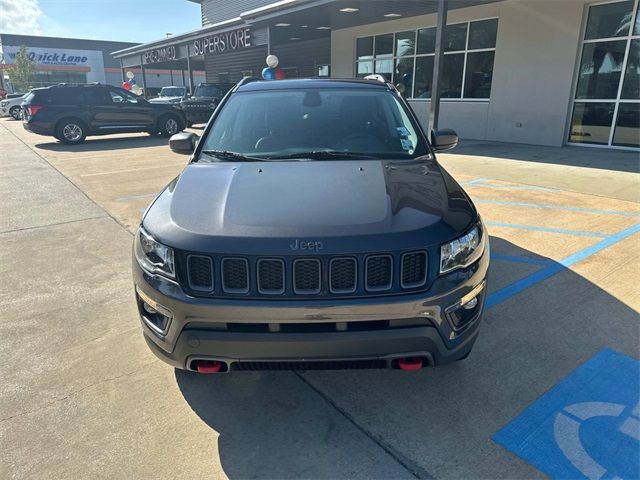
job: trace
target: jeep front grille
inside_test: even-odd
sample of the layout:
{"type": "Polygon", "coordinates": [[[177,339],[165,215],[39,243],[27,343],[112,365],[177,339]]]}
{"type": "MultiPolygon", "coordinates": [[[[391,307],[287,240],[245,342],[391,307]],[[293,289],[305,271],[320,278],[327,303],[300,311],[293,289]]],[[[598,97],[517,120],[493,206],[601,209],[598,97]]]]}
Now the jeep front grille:
{"type": "Polygon", "coordinates": [[[195,296],[262,298],[288,298],[361,297],[410,293],[427,288],[429,283],[428,250],[411,250],[368,255],[358,254],[347,256],[318,255],[306,257],[291,255],[278,257],[232,256],[185,252],[176,252],[176,263],[178,271],[178,279],[186,292],[195,296]]]}
{"type": "Polygon", "coordinates": [[[357,281],[357,262],[355,258],[333,258],[330,262],[330,284],[329,286],[331,293],[350,293],[356,291],[357,281]]]}
{"type": "Polygon", "coordinates": [[[285,268],[284,261],[280,259],[259,259],[257,263],[257,287],[260,294],[280,294],[284,293],[285,287],[285,268]]]}
{"type": "Polygon", "coordinates": [[[199,255],[190,255],[187,257],[188,277],[188,281],[191,288],[198,291],[212,291],[214,286],[213,281],[213,263],[210,257],[199,255]]]}
{"type": "Polygon", "coordinates": [[[321,286],[321,264],[319,259],[295,259],[293,266],[293,274],[294,292],[297,294],[316,294],[320,292],[321,286]]]}
{"type": "Polygon", "coordinates": [[[222,287],[225,292],[230,293],[247,293],[249,290],[249,276],[248,261],[243,258],[224,258],[222,261],[222,287]]]}
{"type": "Polygon", "coordinates": [[[377,256],[371,256],[366,259],[366,289],[369,291],[381,291],[391,289],[393,277],[392,266],[392,257],[389,255],[379,255],[377,256]]]}
{"type": "Polygon", "coordinates": [[[424,285],[426,281],[427,267],[427,253],[424,251],[420,251],[416,252],[409,252],[402,255],[402,271],[401,286],[404,288],[412,288],[424,285]]]}

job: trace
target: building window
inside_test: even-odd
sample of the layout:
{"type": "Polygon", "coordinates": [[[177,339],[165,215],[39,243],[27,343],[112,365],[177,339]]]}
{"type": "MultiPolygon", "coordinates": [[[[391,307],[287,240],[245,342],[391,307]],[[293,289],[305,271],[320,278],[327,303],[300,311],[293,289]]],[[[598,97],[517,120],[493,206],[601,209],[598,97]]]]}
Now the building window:
{"type": "MultiPolygon", "coordinates": [[[[361,78],[373,73],[380,74],[395,84],[397,89],[406,97],[417,99],[429,99],[431,95],[435,45],[436,27],[429,27],[416,30],[412,30],[360,38],[356,39],[356,77],[361,78]]],[[[441,97],[447,99],[475,99],[486,100],[490,98],[498,23],[498,19],[494,18],[455,24],[447,25],[444,35],[444,55],[441,97]]]]}
{"type": "Polygon", "coordinates": [[[58,71],[55,70],[51,71],[36,71],[34,74],[30,83],[30,87],[36,88],[39,87],[45,87],[62,83],[87,83],[87,76],[85,72],[65,71],[58,71]]]}
{"type": "Polygon", "coordinates": [[[638,0],[628,0],[589,6],[578,69],[568,142],[575,143],[619,147],[640,148],[640,24],[638,16],[638,0]]]}

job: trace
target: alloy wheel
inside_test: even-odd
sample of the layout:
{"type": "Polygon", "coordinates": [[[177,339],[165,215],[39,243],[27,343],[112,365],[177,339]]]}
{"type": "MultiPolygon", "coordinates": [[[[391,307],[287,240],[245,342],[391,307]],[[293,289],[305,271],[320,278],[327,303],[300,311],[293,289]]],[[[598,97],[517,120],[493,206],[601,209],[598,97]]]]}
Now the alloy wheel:
{"type": "Polygon", "coordinates": [[[63,131],[63,135],[66,140],[75,142],[79,140],[82,136],[82,128],[78,125],[73,123],[69,123],[64,126],[63,131]]]}
{"type": "Polygon", "coordinates": [[[165,129],[167,133],[168,134],[172,135],[178,132],[178,124],[176,120],[172,118],[169,118],[165,123],[165,129]]]}

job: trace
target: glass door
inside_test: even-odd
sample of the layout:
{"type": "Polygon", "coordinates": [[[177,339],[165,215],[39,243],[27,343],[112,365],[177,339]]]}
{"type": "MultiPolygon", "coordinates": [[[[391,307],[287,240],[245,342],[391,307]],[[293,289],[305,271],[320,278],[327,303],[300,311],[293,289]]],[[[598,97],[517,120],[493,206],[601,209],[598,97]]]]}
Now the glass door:
{"type": "Polygon", "coordinates": [[[640,148],[640,18],[638,18],[638,0],[627,0],[592,5],[589,7],[580,60],[568,138],[568,143],[595,145],[622,148],[640,148]]]}

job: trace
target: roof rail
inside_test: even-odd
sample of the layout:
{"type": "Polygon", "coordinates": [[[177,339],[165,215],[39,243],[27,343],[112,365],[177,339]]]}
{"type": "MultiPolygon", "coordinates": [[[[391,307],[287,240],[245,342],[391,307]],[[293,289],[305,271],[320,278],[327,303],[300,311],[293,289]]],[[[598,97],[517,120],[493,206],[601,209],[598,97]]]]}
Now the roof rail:
{"type": "Polygon", "coordinates": [[[246,76],[241,79],[236,85],[233,89],[233,91],[237,90],[240,87],[246,84],[261,80],[257,77],[251,76],[246,76]]]}

